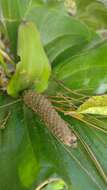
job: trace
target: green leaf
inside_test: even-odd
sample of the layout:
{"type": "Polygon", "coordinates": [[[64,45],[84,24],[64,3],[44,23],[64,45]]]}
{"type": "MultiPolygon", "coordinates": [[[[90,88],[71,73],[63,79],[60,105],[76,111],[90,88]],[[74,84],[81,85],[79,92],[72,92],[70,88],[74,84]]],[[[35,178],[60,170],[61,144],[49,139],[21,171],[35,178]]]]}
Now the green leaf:
{"type": "Polygon", "coordinates": [[[71,17],[64,12],[55,9],[51,10],[45,7],[35,7],[30,10],[26,18],[27,20],[31,20],[36,23],[37,26],[40,32],[42,41],[45,49],[50,61],[53,65],[59,64],[60,63],[62,59],[66,60],[70,58],[77,53],[79,53],[84,46],[93,39],[97,37],[97,35],[93,32],[85,25],[80,22],[76,19],[72,17],[71,17]]]}
{"type": "Polygon", "coordinates": [[[40,169],[39,162],[38,164],[37,159],[33,152],[31,143],[30,142],[26,127],[24,127],[25,125],[23,119],[24,115],[23,114],[22,102],[21,104],[18,100],[15,100],[17,101],[12,103],[12,99],[8,97],[0,96],[0,102],[2,102],[1,106],[10,102],[10,106],[4,107],[0,112],[0,127],[4,120],[7,116],[9,114],[8,120],[5,123],[4,129],[0,129],[0,169],[1,167],[0,174],[1,177],[0,182],[0,186],[3,190],[8,189],[12,189],[12,188],[16,190],[21,189],[25,189],[32,185],[32,184],[36,177],[37,173],[40,169]],[[8,182],[4,183],[5,179],[8,182]],[[24,173],[24,171],[26,173],[26,177],[24,173]]]}
{"type": "Polygon", "coordinates": [[[33,22],[25,22],[20,25],[18,33],[18,48],[17,53],[20,57],[20,62],[17,64],[15,73],[12,77],[7,88],[8,95],[17,96],[19,92],[33,85],[36,91],[38,92],[42,92],[47,88],[48,84],[48,80],[51,72],[51,68],[47,57],[42,46],[42,44],[40,38],[39,32],[33,22]],[[16,85],[17,83],[17,87],[16,85]]]}
{"type": "Polygon", "coordinates": [[[22,19],[24,19],[26,13],[31,5],[31,1],[29,0],[24,0],[22,1],[18,0],[12,1],[14,0],[0,0],[0,8],[2,13],[1,16],[1,21],[2,21],[6,28],[7,33],[8,33],[11,44],[12,50],[15,54],[16,53],[17,41],[17,30],[18,26],[20,23],[22,19]]]}
{"type": "Polygon", "coordinates": [[[105,2],[107,1],[99,0],[86,0],[88,1],[82,0],[76,0],[77,6],[77,11],[78,9],[77,14],[78,18],[85,22],[87,25],[94,29],[102,29],[107,27],[106,18],[107,20],[107,6],[105,2]]]}
{"type": "MultiPolygon", "coordinates": [[[[63,81],[64,85],[69,88],[72,89],[78,89],[78,91],[88,94],[101,94],[106,92],[107,90],[107,58],[106,54],[107,50],[107,41],[102,41],[99,43],[91,43],[90,46],[82,51],[79,55],[73,57],[73,59],[71,55],[71,59],[64,61],[62,59],[60,64],[56,66],[53,70],[53,74],[56,79],[59,80],[63,81]]],[[[50,88],[52,87],[56,92],[60,91],[58,84],[53,79],[53,83],[50,83],[50,88]]]]}
{"type": "Polygon", "coordinates": [[[100,96],[93,96],[83,103],[77,110],[77,112],[82,113],[98,114],[101,115],[107,115],[107,95],[104,95],[100,96]]]}

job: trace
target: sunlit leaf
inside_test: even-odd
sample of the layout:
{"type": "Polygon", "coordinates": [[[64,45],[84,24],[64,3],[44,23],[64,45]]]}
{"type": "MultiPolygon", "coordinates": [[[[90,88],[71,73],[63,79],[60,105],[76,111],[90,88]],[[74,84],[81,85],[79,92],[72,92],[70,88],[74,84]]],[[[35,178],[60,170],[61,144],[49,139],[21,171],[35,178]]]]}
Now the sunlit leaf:
{"type": "Polygon", "coordinates": [[[77,112],[82,113],[98,114],[101,115],[107,115],[107,95],[104,95],[100,96],[93,96],[90,98],[78,108],[77,112]]]}

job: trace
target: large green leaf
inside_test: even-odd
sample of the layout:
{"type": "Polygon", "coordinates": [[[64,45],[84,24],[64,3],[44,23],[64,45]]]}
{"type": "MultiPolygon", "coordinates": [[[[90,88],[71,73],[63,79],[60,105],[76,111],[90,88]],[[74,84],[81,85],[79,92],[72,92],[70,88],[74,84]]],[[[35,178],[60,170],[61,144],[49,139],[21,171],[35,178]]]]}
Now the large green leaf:
{"type": "Polygon", "coordinates": [[[107,28],[107,22],[106,24],[107,16],[107,5],[106,1],[100,0],[75,0],[77,4],[77,16],[88,25],[93,28],[96,29],[100,29],[107,28]]]}
{"type": "MultiPolygon", "coordinates": [[[[105,93],[107,90],[107,59],[106,55],[107,49],[107,41],[103,41],[97,44],[91,44],[91,46],[81,52],[80,55],[77,55],[72,58],[68,60],[62,61],[58,66],[53,69],[53,74],[57,79],[62,80],[67,87],[80,90],[84,92],[85,90],[89,93],[100,94],[105,93]]],[[[57,92],[59,88],[59,84],[57,84],[56,82],[50,85],[52,88],[56,88],[56,92],[57,92]]]]}
{"type": "Polygon", "coordinates": [[[28,14],[26,18],[29,20],[31,20],[36,23],[40,32],[42,41],[45,48],[48,56],[51,63],[55,64],[59,63],[62,59],[68,59],[72,56],[78,52],[79,53],[84,46],[94,38],[95,38],[98,36],[93,32],[85,25],[80,22],[76,19],[72,17],[71,17],[64,12],[57,10],[51,10],[45,7],[35,7],[37,8],[32,8],[30,12],[28,14]]]}

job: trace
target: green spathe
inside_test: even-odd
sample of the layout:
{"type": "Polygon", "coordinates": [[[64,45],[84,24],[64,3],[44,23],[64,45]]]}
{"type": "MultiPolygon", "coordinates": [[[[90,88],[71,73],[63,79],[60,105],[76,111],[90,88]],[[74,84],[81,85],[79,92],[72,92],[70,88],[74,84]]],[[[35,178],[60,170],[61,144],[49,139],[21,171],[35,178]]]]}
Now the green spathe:
{"type": "Polygon", "coordinates": [[[32,22],[24,22],[19,26],[18,35],[18,44],[17,53],[20,57],[20,61],[17,65],[16,67],[16,71],[9,83],[7,90],[8,94],[12,96],[17,96],[19,92],[27,88],[32,86],[35,88],[36,92],[42,92],[47,88],[48,84],[48,80],[51,72],[51,68],[49,64],[49,62],[44,50],[40,39],[40,35],[37,29],[35,24],[32,22]]]}

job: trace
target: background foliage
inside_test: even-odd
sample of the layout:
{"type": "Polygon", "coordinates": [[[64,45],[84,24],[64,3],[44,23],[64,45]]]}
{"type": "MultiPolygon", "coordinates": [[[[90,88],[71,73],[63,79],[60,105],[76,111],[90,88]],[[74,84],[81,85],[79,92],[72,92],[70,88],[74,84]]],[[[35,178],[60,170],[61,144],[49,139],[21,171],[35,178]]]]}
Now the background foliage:
{"type": "MultiPolygon", "coordinates": [[[[3,190],[11,189],[18,190],[33,190],[41,183],[49,178],[62,178],[68,186],[68,190],[106,190],[107,184],[107,135],[106,118],[88,115],[86,114],[82,120],[80,116],[65,116],[62,114],[63,118],[68,121],[78,137],[78,147],[74,149],[67,148],[54,137],[50,133],[38,117],[24,105],[22,101],[15,100],[1,93],[0,98],[0,118],[1,126],[3,125],[4,119],[9,113],[9,117],[6,123],[5,129],[0,130],[0,188],[3,190]]],[[[107,41],[102,39],[89,27],[78,19],[68,15],[62,3],[53,1],[52,5],[50,1],[22,0],[0,0],[1,13],[1,20],[4,25],[5,30],[9,40],[10,40],[12,53],[16,54],[17,42],[17,29],[22,20],[29,20],[34,22],[38,27],[43,45],[53,69],[52,75],[48,89],[46,93],[50,96],[63,96],[66,98],[69,97],[67,105],[68,107],[72,104],[79,106],[88,96],[98,94],[105,93],[107,89],[107,41]]],[[[84,16],[81,14],[86,6],[91,6],[96,8],[96,6],[89,5],[91,1],[82,1],[77,1],[80,10],[78,13],[81,18],[84,16]]],[[[58,107],[66,107],[66,105],[58,103],[58,107]]],[[[105,22],[100,21],[103,26],[105,22]]],[[[90,19],[90,24],[93,25],[93,23],[90,19]]],[[[105,15],[101,18],[105,19],[106,11],[105,15]]],[[[98,28],[95,24],[94,29],[98,28]]],[[[103,9],[106,10],[106,5],[103,9]]],[[[96,3],[93,0],[92,3],[96,3]]]]}

